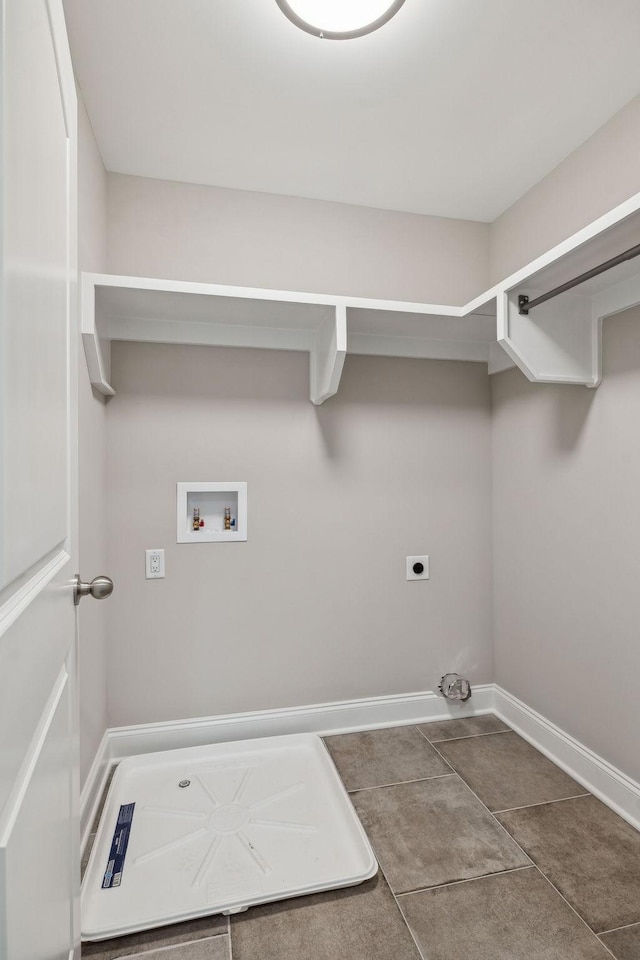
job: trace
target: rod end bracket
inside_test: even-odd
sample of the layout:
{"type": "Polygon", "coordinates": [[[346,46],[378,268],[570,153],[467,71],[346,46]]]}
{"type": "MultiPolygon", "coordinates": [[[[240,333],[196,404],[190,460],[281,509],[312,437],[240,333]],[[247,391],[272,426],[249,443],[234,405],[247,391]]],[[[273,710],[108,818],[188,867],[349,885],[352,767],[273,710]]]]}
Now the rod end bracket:
{"type": "Polygon", "coordinates": [[[529,302],[529,296],[522,294],[518,296],[518,300],[519,314],[522,315],[528,316],[529,312],[528,306],[529,302]]]}

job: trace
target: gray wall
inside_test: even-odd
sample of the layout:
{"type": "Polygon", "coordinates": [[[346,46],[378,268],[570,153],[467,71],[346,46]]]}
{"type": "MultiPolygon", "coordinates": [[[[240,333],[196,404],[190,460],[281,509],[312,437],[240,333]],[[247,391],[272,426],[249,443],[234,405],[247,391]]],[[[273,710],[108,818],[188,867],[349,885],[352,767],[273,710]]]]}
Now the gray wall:
{"type": "Polygon", "coordinates": [[[496,682],[639,781],[640,757],[638,750],[638,706],[634,680],[640,673],[640,591],[638,587],[640,528],[640,309],[606,320],[604,334],[604,377],[597,391],[574,387],[531,384],[516,370],[493,377],[493,474],[495,630],[496,682]]]}
{"type": "MultiPolygon", "coordinates": [[[[497,682],[636,779],[640,779],[640,758],[637,751],[638,707],[631,687],[640,665],[640,594],[637,583],[640,524],[640,449],[637,438],[640,408],[640,312],[636,310],[604,322],[604,380],[596,392],[580,387],[531,384],[516,370],[492,377],[495,665],[497,682]]],[[[503,276],[640,190],[640,99],[636,99],[491,227],[494,280],[503,276]]]]}
{"type": "MultiPolygon", "coordinates": [[[[482,365],[349,358],[339,395],[317,410],[308,401],[308,355],[122,344],[114,347],[112,378],[118,394],[108,407],[110,568],[118,572],[118,589],[111,601],[109,715],[111,725],[433,688],[443,670],[464,666],[477,681],[491,678],[489,536],[489,383],[482,365]],[[175,545],[175,482],[192,479],[248,479],[250,530],[247,545],[175,545]],[[434,573],[430,584],[405,583],[404,556],[431,553],[434,573]],[[167,579],[144,581],[144,548],[160,546],[167,550],[167,579]]],[[[488,284],[488,225],[112,174],[108,177],[108,263],[110,272],[367,296],[463,303],[488,284]]]]}
{"type": "Polygon", "coordinates": [[[493,223],[490,228],[490,268],[492,283],[496,283],[630,197],[640,190],[640,95],[624,108],[493,223]]]}
{"type": "Polygon", "coordinates": [[[109,482],[109,568],[118,572],[117,590],[110,601],[109,718],[110,725],[152,721],[431,689],[445,670],[464,668],[476,683],[491,680],[490,467],[489,381],[481,364],[348,357],[339,394],[318,409],[308,401],[308,357],[298,353],[117,343],[113,351],[113,379],[117,394],[108,406],[109,482]],[[191,480],[248,480],[250,537],[246,543],[176,544],[175,482],[191,480]],[[404,556],[423,553],[432,557],[432,580],[406,583],[404,556]],[[144,580],[144,549],[166,548],[166,580],[144,580]]]}
{"type": "Polygon", "coordinates": [[[109,174],[109,272],[134,275],[273,288],[441,303],[463,304],[487,288],[489,277],[488,224],[408,214],[342,204],[109,174]]]}
{"type": "MultiPolygon", "coordinates": [[[[106,406],[101,396],[93,391],[89,380],[83,348],[79,348],[79,440],[80,570],[85,579],[108,572],[106,561],[106,406]]],[[[79,639],[81,783],[83,783],[107,724],[107,679],[106,670],[107,606],[95,603],[84,603],[79,609],[79,639]]],[[[101,272],[106,268],[106,175],[82,99],[79,95],[79,270],[101,272]]]]}

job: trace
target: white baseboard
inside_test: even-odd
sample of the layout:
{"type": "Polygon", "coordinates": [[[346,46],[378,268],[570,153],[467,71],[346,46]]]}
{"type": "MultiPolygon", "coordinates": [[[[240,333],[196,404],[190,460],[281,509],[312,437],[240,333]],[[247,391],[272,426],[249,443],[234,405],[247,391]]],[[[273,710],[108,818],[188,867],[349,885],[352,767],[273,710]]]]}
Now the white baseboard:
{"type": "Polygon", "coordinates": [[[229,715],[113,728],[106,731],[83,790],[81,800],[81,819],[83,848],[88,837],[111,766],[126,757],[153,752],[207,744],[307,732],[328,735],[494,713],[545,755],[636,828],[640,830],[640,785],[495,683],[475,686],[472,699],[466,704],[449,703],[432,691],[229,715]]]}
{"type": "Polygon", "coordinates": [[[81,822],[83,849],[89,834],[109,771],[113,763],[130,756],[205,744],[307,732],[325,735],[471,716],[490,712],[493,707],[493,684],[474,686],[472,699],[467,704],[451,703],[431,691],[228,715],[112,728],[106,731],[82,792],[81,803],[81,822]]]}
{"type": "Polygon", "coordinates": [[[187,720],[122,727],[109,729],[110,758],[114,760],[145,753],[207,744],[298,733],[314,733],[326,735],[475,715],[490,712],[493,702],[493,685],[474,686],[473,699],[466,704],[450,703],[431,691],[370,698],[187,720]]]}
{"type": "Polygon", "coordinates": [[[80,823],[81,849],[84,851],[95,818],[111,764],[109,738],[110,731],[108,729],[103,736],[81,792],[80,803],[80,823]]]}
{"type": "Polygon", "coordinates": [[[634,827],[640,830],[640,785],[604,759],[501,687],[494,685],[494,711],[503,721],[634,827]]]}

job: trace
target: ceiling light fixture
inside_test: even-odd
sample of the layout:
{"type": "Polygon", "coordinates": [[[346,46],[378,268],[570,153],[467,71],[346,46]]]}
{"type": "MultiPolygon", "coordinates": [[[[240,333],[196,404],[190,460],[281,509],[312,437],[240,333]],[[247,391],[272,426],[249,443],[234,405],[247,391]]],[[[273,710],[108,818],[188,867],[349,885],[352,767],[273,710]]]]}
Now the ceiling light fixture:
{"type": "Polygon", "coordinates": [[[302,30],[317,37],[327,39],[351,39],[363,36],[376,30],[390,20],[399,10],[405,0],[329,0],[274,0],[288,19],[302,30]]]}

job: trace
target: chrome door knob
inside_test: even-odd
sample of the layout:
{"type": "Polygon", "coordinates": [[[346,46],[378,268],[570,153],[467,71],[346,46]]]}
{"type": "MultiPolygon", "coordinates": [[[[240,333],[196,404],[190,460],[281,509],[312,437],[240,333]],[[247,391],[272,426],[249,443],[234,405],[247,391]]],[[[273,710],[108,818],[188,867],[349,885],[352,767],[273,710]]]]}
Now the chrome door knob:
{"type": "Polygon", "coordinates": [[[102,575],[96,577],[90,582],[83,582],[77,573],[74,582],[74,604],[78,605],[81,598],[90,595],[95,599],[104,599],[110,596],[113,590],[113,582],[109,577],[102,575]]]}

